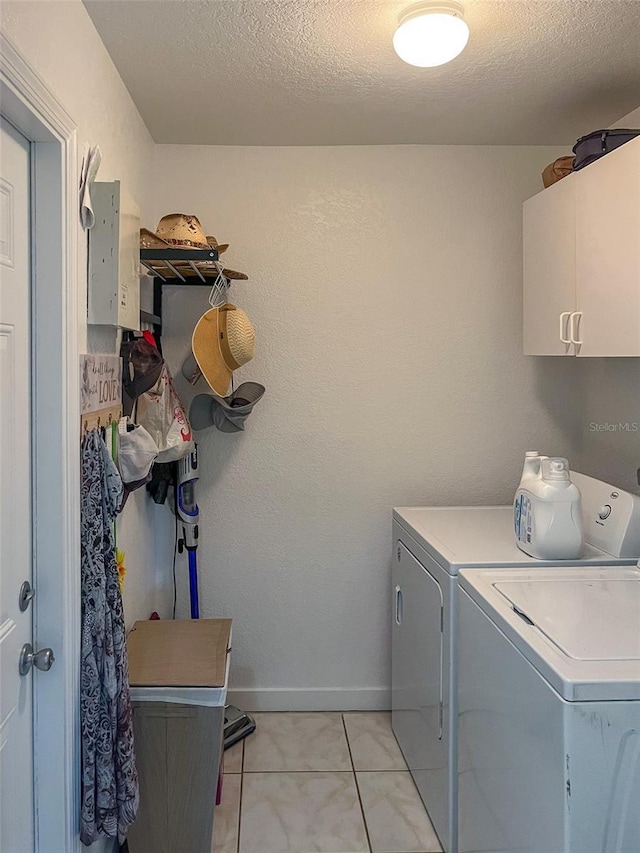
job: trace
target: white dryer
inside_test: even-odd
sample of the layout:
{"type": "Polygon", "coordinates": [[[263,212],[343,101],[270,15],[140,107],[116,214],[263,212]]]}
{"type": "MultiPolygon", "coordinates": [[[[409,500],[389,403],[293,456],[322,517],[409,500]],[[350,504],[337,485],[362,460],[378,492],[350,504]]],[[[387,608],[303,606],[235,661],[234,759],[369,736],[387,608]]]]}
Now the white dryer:
{"type": "MultiPolygon", "coordinates": [[[[460,568],[506,568],[554,565],[530,558],[515,546],[512,507],[395,508],[393,515],[392,587],[393,591],[392,644],[392,727],[445,853],[457,853],[457,701],[456,694],[457,668],[456,627],[457,578],[460,568]]],[[[600,481],[576,473],[571,475],[582,491],[587,544],[581,558],[563,565],[634,565],[640,556],[640,499],[600,481]]]]}
{"type": "Polygon", "coordinates": [[[459,620],[459,853],[493,853],[499,851],[538,853],[638,853],[640,843],[640,569],[609,566],[506,571],[466,570],[460,573],[459,620]]]}

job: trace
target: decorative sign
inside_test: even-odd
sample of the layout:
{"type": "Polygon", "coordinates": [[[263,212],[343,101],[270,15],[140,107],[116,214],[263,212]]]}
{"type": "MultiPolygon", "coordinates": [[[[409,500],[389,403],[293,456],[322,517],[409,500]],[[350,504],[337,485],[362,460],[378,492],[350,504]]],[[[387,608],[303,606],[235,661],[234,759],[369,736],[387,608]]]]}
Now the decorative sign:
{"type": "Polygon", "coordinates": [[[86,354],[80,356],[81,418],[83,431],[106,426],[113,421],[117,422],[122,414],[122,361],[119,356],[107,355],[86,354]]]}

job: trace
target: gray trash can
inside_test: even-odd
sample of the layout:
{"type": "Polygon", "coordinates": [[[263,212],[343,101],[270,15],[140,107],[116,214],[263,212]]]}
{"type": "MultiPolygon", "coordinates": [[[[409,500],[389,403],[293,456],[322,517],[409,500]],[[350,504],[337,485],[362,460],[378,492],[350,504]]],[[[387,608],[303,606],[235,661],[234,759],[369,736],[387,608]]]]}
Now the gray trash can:
{"type": "Polygon", "coordinates": [[[195,853],[211,853],[216,790],[223,747],[224,714],[230,658],[231,620],[190,620],[137,622],[129,635],[128,646],[136,760],[140,784],[140,808],[137,820],[129,830],[128,840],[131,853],[174,853],[179,850],[195,853]]]}

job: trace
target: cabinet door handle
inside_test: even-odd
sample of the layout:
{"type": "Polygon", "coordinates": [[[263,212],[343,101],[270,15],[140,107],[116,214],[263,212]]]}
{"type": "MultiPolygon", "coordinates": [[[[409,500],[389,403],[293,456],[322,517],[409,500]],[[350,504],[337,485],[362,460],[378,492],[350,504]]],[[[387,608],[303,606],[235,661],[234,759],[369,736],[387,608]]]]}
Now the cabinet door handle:
{"type": "Polygon", "coordinates": [[[568,311],[566,311],[559,314],[559,337],[562,343],[567,345],[571,344],[571,340],[566,336],[566,332],[568,332],[568,328],[567,318],[569,318],[572,313],[568,311]]]}
{"type": "Polygon", "coordinates": [[[399,585],[396,585],[395,590],[395,621],[398,626],[400,626],[402,621],[403,611],[403,598],[402,591],[399,585]]]}
{"type": "Polygon", "coordinates": [[[581,346],[583,342],[578,337],[578,329],[580,320],[582,316],[582,312],[578,311],[571,313],[569,321],[569,331],[570,343],[571,343],[577,346],[581,346]]]}

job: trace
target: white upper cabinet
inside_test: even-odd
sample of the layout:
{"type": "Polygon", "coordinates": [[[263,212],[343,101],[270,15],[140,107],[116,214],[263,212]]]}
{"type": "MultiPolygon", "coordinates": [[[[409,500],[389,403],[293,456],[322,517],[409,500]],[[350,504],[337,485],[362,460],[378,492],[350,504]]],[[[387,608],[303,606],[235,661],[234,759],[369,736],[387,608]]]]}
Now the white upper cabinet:
{"type": "Polygon", "coordinates": [[[570,175],[524,203],[523,211],[524,223],[524,353],[531,355],[570,355],[574,352],[568,337],[569,318],[576,305],[575,175],[570,175]]]}
{"type": "Polygon", "coordinates": [[[640,356],[640,138],[624,145],[572,176],[576,178],[576,263],[578,290],[577,309],[580,313],[576,323],[578,330],[576,337],[581,343],[579,356],[640,356]]]}
{"type": "Polygon", "coordinates": [[[621,356],[640,356],[640,141],[639,137],[538,194],[524,203],[524,353],[534,355],[621,356]]]}

